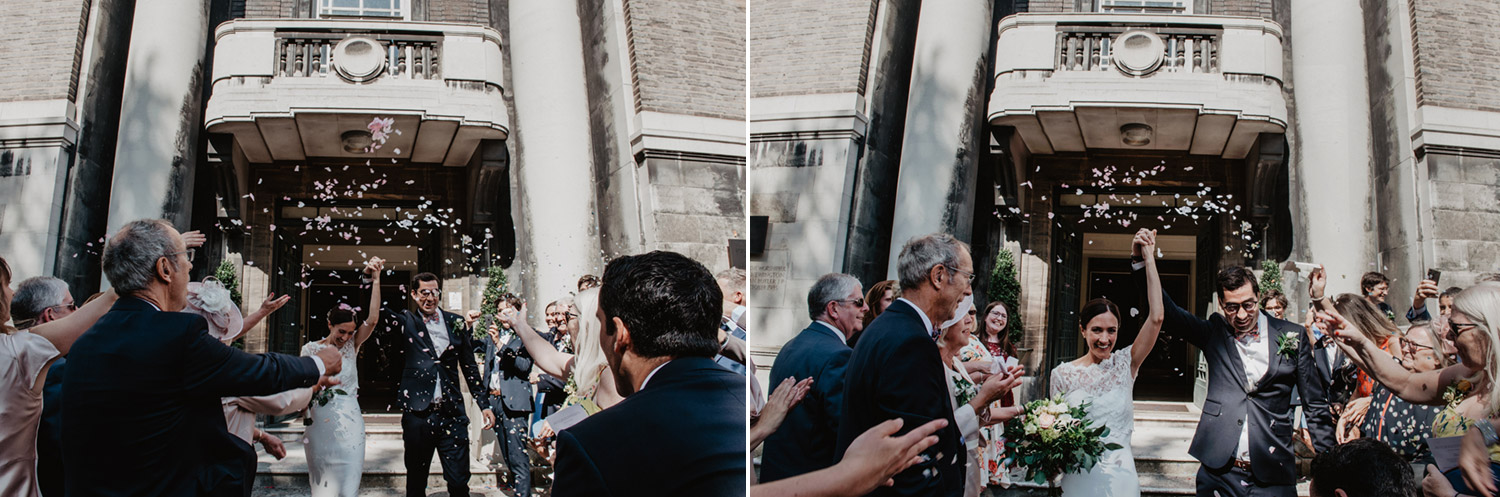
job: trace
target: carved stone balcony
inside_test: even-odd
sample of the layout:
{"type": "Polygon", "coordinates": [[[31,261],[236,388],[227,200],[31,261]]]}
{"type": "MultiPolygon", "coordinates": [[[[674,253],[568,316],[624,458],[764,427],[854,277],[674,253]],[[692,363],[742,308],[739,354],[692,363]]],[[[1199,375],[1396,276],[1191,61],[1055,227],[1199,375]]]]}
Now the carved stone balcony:
{"type": "Polygon", "coordinates": [[[233,134],[248,162],[296,161],[311,157],[401,159],[454,166],[466,165],[482,139],[505,139],[509,132],[508,114],[502,97],[503,63],[499,33],[485,26],[438,23],[289,19],[237,20],[221,24],[216,32],[211,96],[204,115],[209,132],[233,134]],[[376,118],[390,119],[388,127],[374,122],[376,118]]]}
{"type": "Polygon", "coordinates": [[[1181,15],[1089,14],[1017,14],[1000,21],[994,87],[987,114],[992,125],[1013,126],[1032,153],[1084,152],[1090,149],[1120,149],[1178,151],[1236,159],[1245,157],[1261,133],[1284,133],[1288,115],[1282,87],[1283,75],[1282,28],[1273,22],[1256,18],[1181,15]]]}

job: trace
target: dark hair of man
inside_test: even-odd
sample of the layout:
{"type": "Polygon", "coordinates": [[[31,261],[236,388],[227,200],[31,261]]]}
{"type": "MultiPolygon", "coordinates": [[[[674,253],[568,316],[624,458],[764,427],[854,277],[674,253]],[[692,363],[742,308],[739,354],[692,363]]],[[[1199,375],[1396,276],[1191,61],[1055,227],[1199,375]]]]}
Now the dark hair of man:
{"type": "Polygon", "coordinates": [[[1118,321],[1121,315],[1119,309],[1116,304],[1109,300],[1104,298],[1097,298],[1089,301],[1083,306],[1079,314],[1080,321],[1079,322],[1080,328],[1084,328],[1095,317],[1107,313],[1113,315],[1118,321]]]}
{"type": "Polygon", "coordinates": [[[1455,286],[1445,289],[1438,297],[1445,297],[1452,298],[1463,291],[1463,288],[1455,286]]]}
{"type": "Polygon", "coordinates": [[[720,349],[717,337],[722,311],[722,292],[712,273],[698,262],[673,252],[655,251],[646,254],[621,257],[610,262],[605,270],[600,291],[600,305],[605,317],[605,333],[615,334],[614,318],[619,318],[630,331],[635,354],[645,358],[694,356],[711,357],[720,349]]]}
{"type": "Polygon", "coordinates": [[[428,272],[422,272],[413,276],[411,281],[410,290],[412,292],[416,292],[420,287],[420,283],[428,281],[436,282],[439,290],[442,288],[442,282],[435,274],[428,272]]]}
{"type": "Polygon", "coordinates": [[[1362,292],[1367,294],[1375,287],[1382,283],[1389,284],[1389,279],[1381,273],[1377,272],[1366,272],[1361,279],[1361,288],[1362,292]]]}
{"type": "Polygon", "coordinates": [[[1418,494],[1416,480],[1410,466],[1386,444],[1369,438],[1362,438],[1337,446],[1316,456],[1311,467],[1313,478],[1311,484],[1314,494],[1319,495],[1333,496],[1335,489],[1342,489],[1346,495],[1368,497],[1407,497],[1418,494]]]}
{"type": "Polygon", "coordinates": [[[1252,286],[1252,292],[1259,297],[1260,293],[1257,280],[1254,274],[1249,268],[1242,266],[1232,266],[1222,269],[1217,276],[1218,295],[1221,301],[1224,299],[1228,291],[1232,291],[1243,287],[1247,282],[1252,286]]]}
{"type": "Polygon", "coordinates": [[[350,309],[342,307],[337,307],[330,310],[328,314],[328,324],[331,326],[335,326],[355,321],[356,317],[355,313],[350,309]]]}

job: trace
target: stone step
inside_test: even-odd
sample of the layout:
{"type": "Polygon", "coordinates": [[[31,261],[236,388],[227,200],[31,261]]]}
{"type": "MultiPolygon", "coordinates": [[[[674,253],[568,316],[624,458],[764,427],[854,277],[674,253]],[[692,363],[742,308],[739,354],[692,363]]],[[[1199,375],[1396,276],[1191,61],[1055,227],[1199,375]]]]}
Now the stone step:
{"type": "MultiPolygon", "coordinates": [[[[304,446],[299,440],[285,441],[288,457],[277,461],[256,444],[258,458],[255,495],[307,495],[309,487],[307,463],[304,446]]],[[[408,478],[404,465],[404,449],[401,440],[367,439],[361,488],[373,491],[384,489],[404,489],[408,478]]],[[[490,465],[471,459],[470,468],[472,474],[469,484],[474,494],[490,497],[511,496],[499,489],[500,481],[509,479],[504,465],[490,465]]],[[[435,454],[426,478],[429,495],[446,495],[441,465],[435,454]]],[[[542,465],[533,465],[534,495],[546,495],[545,490],[550,487],[550,468],[542,465]]],[[[361,495],[367,494],[363,489],[361,495]]]]}

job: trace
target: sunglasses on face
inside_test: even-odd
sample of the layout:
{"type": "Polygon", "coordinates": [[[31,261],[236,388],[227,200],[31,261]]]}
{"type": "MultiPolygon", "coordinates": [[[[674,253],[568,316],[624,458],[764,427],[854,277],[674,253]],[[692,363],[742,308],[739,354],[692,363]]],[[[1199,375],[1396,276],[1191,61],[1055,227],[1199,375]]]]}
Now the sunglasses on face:
{"type": "Polygon", "coordinates": [[[847,303],[852,303],[854,307],[865,307],[865,301],[862,297],[857,299],[843,299],[837,300],[834,302],[847,303]]]}
{"type": "Polygon", "coordinates": [[[1478,326],[1477,324],[1471,323],[1457,323],[1450,320],[1449,323],[1449,332],[1447,336],[1448,340],[1457,340],[1462,334],[1464,330],[1478,326]]]}

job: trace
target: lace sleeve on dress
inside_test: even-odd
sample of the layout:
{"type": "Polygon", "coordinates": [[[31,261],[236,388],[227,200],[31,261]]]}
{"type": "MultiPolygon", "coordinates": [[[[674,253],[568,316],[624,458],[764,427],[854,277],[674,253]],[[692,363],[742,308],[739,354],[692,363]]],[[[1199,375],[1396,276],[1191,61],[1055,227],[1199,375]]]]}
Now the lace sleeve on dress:
{"type": "Polygon", "coordinates": [[[312,342],[305,343],[300,352],[300,356],[304,357],[313,355],[317,352],[319,343],[313,340],[312,342]]]}
{"type": "Polygon", "coordinates": [[[1112,353],[1110,368],[1117,378],[1129,378],[1132,384],[1137,372],[1131,372],[1132,354],[1133,344],[1112,353]]]}

